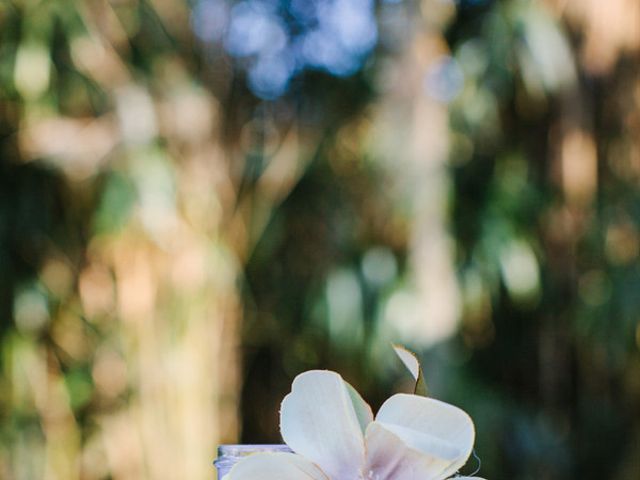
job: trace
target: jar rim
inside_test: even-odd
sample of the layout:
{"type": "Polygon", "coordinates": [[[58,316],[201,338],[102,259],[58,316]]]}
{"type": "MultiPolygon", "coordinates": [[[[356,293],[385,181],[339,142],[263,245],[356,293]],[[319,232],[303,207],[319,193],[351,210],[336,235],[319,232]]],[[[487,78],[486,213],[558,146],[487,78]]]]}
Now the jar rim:
{"type": "Polygon", "coordinates": [[[286,444],[224,444],[218,446],[218,457],[213,463],[219,473],[220,478],[229,471],[234,464],[244,457],[255,453],[270,452],[281,452],[288,453],[293,452],[286,444]]]}

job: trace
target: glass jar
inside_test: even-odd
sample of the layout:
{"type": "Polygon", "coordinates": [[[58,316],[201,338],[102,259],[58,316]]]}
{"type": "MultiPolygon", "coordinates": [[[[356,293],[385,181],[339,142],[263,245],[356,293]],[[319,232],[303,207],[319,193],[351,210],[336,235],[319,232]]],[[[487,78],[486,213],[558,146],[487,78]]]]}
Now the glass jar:
{"type": "Polygon", "coordinates": [[[218,459],[213,461],[218,473],[218,479],[221,480],[240,459],[250,454],[262,452],[291,452],[288,446],[284,445],[220,445],[218,449],[218,459]]]}

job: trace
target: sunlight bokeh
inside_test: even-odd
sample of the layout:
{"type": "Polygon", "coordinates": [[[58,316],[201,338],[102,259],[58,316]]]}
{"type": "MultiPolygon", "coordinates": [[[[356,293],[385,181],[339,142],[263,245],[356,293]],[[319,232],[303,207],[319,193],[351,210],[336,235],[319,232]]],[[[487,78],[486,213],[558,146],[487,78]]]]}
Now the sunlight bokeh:
{"type": "Polygon", "coordinates": [[[0,478],[9,480],[210,479],[218,443],[279,443],[278,405],[298,372],[316,368],[337,370],[377,406],[392,393],[410,385],[389,345],[401,342],[420,354],[432,395],[462,406],[476,421],[483,478],[637,480],[640,476],[640,263],[640,3],[634,0],[100,0],[7,0],[0,3],[0,478]]]}

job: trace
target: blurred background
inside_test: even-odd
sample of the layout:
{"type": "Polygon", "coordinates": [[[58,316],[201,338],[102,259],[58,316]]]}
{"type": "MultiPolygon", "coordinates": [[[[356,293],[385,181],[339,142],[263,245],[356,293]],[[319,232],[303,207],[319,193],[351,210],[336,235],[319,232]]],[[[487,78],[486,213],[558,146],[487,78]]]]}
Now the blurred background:
{"type": "Polygon", "coordinates": [[[640,1],[629,0],[1,0],[0,5],[0,478],[8,480],[211,479],[217,443],[278,442],[278,405],[295,375],[312,367],[338,370],[377,408],[388,395],[411,387],[391,349],[392,340],[420,353],[432,395],[464,407],[476,421],[482,476],[491,479],[640,479],[640,1]]]}

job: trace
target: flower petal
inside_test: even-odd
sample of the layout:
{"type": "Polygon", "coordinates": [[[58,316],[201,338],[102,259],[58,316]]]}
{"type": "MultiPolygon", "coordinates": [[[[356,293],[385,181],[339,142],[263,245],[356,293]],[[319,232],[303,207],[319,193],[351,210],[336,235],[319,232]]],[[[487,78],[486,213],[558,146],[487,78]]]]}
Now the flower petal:
{"type": "Polygon", "coordinates": [[[365,478],[385,480],[434,480],[441,477],[443,471],[450,465],[450,461],[420,452],[409,446],[395,434],[390,431],[376,420],[367,427],[366,437],[367,457],[365,471],[365,478]]]}
{"type": "Polygon", "coordinates": [[[418,359],[414,353],[409,351],[405,347],[397,345],[393,346],[395,352],[400,359],[416,381],[419,376],[420,368],[420,364],[418,359]]]}
{"type": "Polygon", "coordinates": [[[373,414],[371,408],[358,393],[356,389],[346,382],[344,382],[351,399],[362,433],[364,434],[368,425],[374,420],[373,414]]]}
{"type": "Polygon", "coordinates": [[[327,476],[315,465],[301,456],[290,453],[257,453],[246,457],[239,461],[224,478],[225,480],[329,480],[327,476]]]}
{"type": "Polygon", "coordinates": [[[282,401],[280,430],[284,440],[292,450],[317,464],[330,478],[349,480],[357,478],[364,463],[365,452],[362,425],[373,417],[364,402],[355,392],[337,373],[328,371],[309,371],[300,375],[294,380],[291,393],[282,401]]]}
{"type": "Polygon", "coordinates": [[[462,410],[449,404],[434,399],[404,394],[396,394],[385,402],[378,413],[376,420],[399,428],[392,427],[394,433],[409,445],[419,449],[423,453],[449,460],[450,464],[438,478],[446,478],[456,472],[467,460],[472,450],[475,436],[475,430],[471,418],[462,410]],[[410,430],[429,435],[434,442],[416,443],[416,435],[409,435],[410,430]],[[458,450],[458,454],[451,459],[449,447],[453,447],[458,450]]]}
{"type": "Polygon", "coordinates": [[[407,447],[411,448],[419,452],[431,455],[440,459],[452,462],[456,460],[461,454],[461,450],[456,446],[435,436],[405,427],[377,421],[377,422],[389,431],[397,436],[405,443],[407,447]]]}

